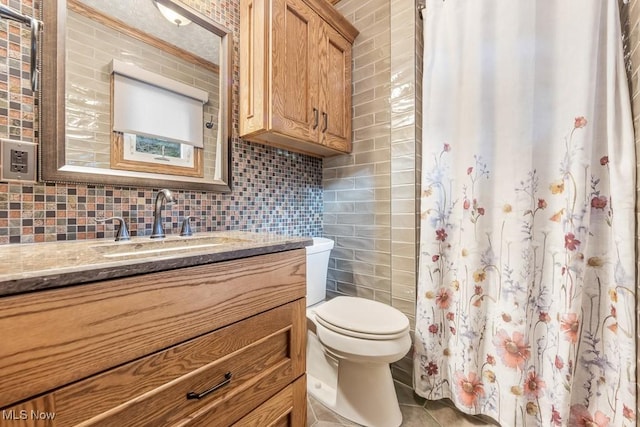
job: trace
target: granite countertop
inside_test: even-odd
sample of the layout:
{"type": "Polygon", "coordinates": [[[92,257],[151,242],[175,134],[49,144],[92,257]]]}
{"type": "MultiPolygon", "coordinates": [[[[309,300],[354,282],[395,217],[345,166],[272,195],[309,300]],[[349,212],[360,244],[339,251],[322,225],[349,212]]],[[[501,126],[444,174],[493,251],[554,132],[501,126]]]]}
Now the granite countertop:
{"type": "Polygon", "coordinates": [[[134,275],[235,259],[251,256],[303,248],[313,243],[311,237],[291,237],[274,234],[233,231],[197,233],[190,237],[170,236],[164,239],[151,239],[147,236],[133,237],[128,241],[117,242],[107,239],[25,244],[0,245],[0,297],[9,295],[134,275]]]}

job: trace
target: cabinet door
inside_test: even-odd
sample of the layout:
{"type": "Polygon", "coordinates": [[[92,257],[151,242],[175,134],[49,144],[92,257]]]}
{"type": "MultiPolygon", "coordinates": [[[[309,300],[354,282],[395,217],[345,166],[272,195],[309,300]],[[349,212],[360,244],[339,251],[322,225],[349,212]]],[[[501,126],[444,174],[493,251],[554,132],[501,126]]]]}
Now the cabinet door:
{"type": "Polygon", "coordinates": [[[317,142],[319,129],[318,62],[318,47],[319,17],[301,0],[273,0],[272,45],[272,73],[273,83],[271,92],[272,102],[271,123],[273,131],[308,142],[317,142]]]}
{"type": "Polygon", "coordinates": [[[267,91],[269,87],[268,80],[269,76],[267,56],[269,33],[269,10],[270,4],[269,0],[241,0],[240,5],[241,9],[240,32],[240,108],[240,135],[243,136],[262,131],[268,126],[269,101],[267,91]]]}
{"type": "Polygon", "coordinates": [[[322,37],[320,45],[321,70],[320,74],[321,102],[322,108],[320,122],[320,143],[333,149],[345,152],[351,152],[351,73],[352,47],[350,43],[334,29],[324,22],[322,28],[322,37]]]}

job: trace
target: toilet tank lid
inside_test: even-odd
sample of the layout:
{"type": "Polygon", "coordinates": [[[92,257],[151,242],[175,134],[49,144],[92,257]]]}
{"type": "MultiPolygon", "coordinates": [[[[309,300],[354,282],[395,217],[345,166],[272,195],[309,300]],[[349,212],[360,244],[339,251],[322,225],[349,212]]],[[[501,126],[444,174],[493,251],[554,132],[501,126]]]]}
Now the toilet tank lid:
{"type": "Polygon", "coordinates": [[[334,241],[330,239],[319,237],[313,237],[313,246],[307,246],[306,251],[307,255],[321,252],[326,251],[330,251],[334,246],[334,241]]]}
{"type": "Polygon", "coordinates": [[[332,299],[319,306],[315,310],[316,316],[327,322],[340,328],[367,334],[386,335],[396,334],[408,330],[409,326],[409,320],[404,314],[395,308],[379,302],[358,297],[339,296],[332,299]]]}

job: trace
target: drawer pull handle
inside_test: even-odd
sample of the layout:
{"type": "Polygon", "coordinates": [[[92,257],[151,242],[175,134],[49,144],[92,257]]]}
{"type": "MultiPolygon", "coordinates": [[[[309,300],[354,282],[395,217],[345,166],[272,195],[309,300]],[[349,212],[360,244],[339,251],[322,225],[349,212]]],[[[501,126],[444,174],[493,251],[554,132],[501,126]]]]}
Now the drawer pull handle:
{"type": "Polygon", "coordinates": [[[313,128],[311,129],[315,130],[318,126],[319,122],[318,121],[318,109],[314,107],[313,110],[314,117],[314,121],[313,128]]]}
{"type": "Polygon", "coordinates": [[[328,115],[326,112],[322,112],[322,114],[324,121],[324,125],[321,131],[323,133],[325,133],[327,131],[328,125],[328,115]]]}
{"type": "Polygon", "coordinates": [[[211,388],[201,393],[191,392],[187,392],[187,399],[201,399],[205,397],[209,394],[225,386],[230,383],[232,376],[231,372],[227,372],[225,375],[225,380],[215,385],[211,388]]]}

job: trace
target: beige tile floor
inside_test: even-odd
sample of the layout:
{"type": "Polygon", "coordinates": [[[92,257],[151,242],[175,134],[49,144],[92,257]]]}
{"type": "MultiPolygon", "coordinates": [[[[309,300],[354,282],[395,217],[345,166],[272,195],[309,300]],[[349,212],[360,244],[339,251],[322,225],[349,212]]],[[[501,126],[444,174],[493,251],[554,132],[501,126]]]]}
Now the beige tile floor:
{"type": "MultiPolygon", "coordinates": [[[[396,390],[403,415],[402,427],[464,427],[495,426],[499,424],[477,417],[469,416],[458,411],[445,401],[428,401],[416,395],[411,388],[396,382],[396,390]]],[[[333,427],[348,426],[357,427],[358,425],[339,416],[328,409],[312,397],[308,398],[308,414],[307,427],[333,427]]]]}

